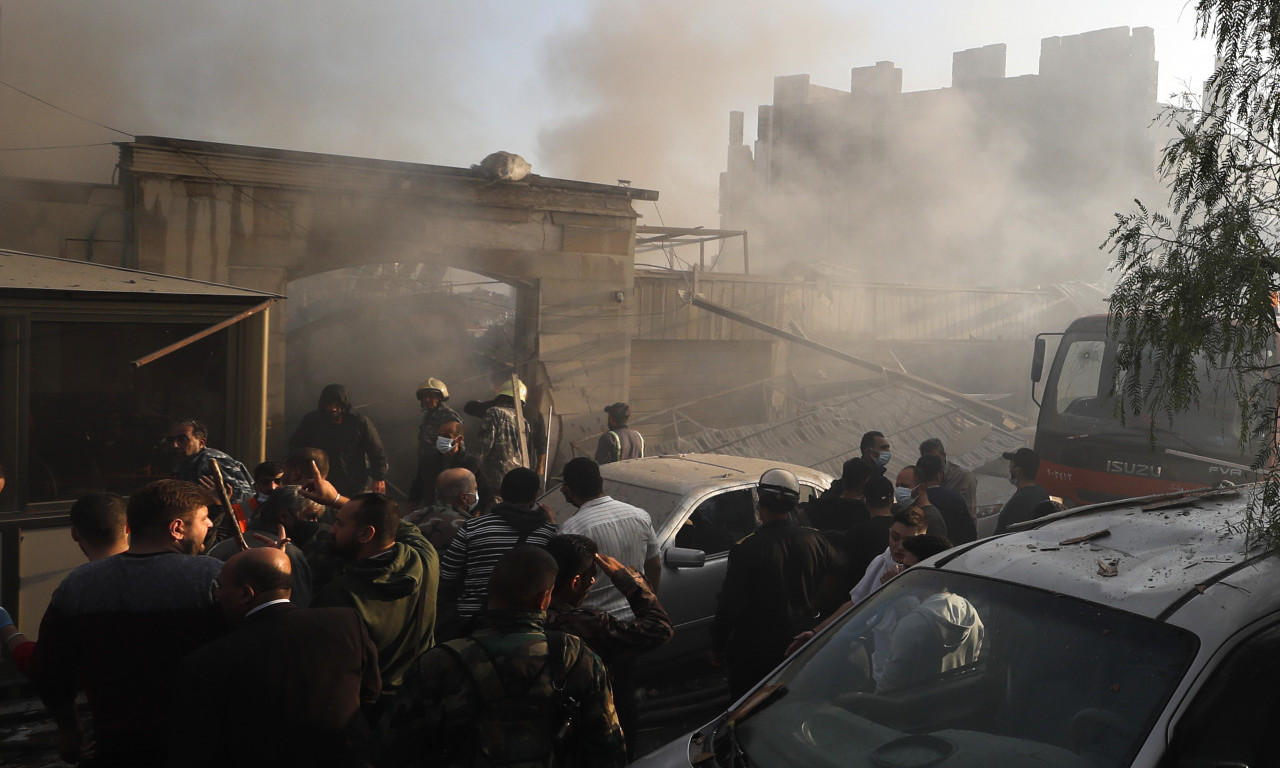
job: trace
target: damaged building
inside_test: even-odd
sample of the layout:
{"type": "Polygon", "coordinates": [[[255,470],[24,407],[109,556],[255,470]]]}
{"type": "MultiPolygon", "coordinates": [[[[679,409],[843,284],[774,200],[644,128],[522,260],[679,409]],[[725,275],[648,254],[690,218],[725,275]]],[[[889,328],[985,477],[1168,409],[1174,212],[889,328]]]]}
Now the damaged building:
{"type": "MultiPolygon", "coordinates": [[[[774,273],[793,263],[827,262],[852,270],[853,279],[933,285],[1023,287],[1073,280],[1100,281],[1111,259],[1100,249],[1116,211],[1128,209],[1134,198],[1161,199],[1155,171],[1157,153],[1166,138],[1159,116],[1154,30],[1120,27],[1042,40],[1038,73],[1006,78],[1006,45],[991,45],[954,53],[950,87],[903,93],[903,71],[890,60],[852,69],[848,90],[818,86],[804,74],[775,77],[773,103],[758,107],[755,145],[744,144],[744,113],[731,112],[727,166],[720,183],[721,228],[751,232],[751,261],[774,273]]],[[[734,264],[741,245],[736,241],[726,244],[734,264]]]]}

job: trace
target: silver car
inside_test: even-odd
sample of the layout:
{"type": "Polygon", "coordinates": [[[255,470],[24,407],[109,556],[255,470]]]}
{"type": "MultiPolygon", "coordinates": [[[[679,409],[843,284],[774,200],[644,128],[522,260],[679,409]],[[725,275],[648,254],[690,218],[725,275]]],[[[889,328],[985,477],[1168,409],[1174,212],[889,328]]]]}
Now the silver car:
{"type": "MultiPolygon", "coordinates": [[[[782,462],[715,454],[685,454],[629,460],[601,466],[605,494],[648,511],[660,542],[663,567],[658,596],[675,625],[675,637],[665,646],[642,657],[642,663],[648,668],[671,665],[706,654],[710,647],[709,627],[716,611],[716,600],[726,573],[728,548],[755,530],[755,486],[762,474],[770,468],[783,468],[795,473],[800,482],[802,503],[828,488],[833,479],[823,472],[782,462]]],[[[555,510],[558,524],[570,518],[576,510],[564,500],[556,487],[542,499],[555,510]]]]}
{"type": "Polygon", "coordinates": [[[1241,532],[1248,489],[1133,500],[1070,510],[1026,525],[1027,529],[955,548],[907,570],[822,632],[713,722],[639,761],[644,768],[679,766],[1058,766],[1062,768],[1280,765],[1280,740],[1270,731],[1280,713],[1280,558],[1270,549],[1250,544],[1241,532]]]}

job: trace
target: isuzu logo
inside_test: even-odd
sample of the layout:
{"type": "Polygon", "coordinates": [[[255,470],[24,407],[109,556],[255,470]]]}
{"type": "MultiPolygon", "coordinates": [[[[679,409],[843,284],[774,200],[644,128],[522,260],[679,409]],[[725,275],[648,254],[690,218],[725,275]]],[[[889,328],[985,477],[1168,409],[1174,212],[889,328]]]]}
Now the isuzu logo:
{"type": "Polygon", "coordinates": [[[1116,460],[1105,460],[1106,472],[1142,477],[1159,478],[1162,474],[1162,467],[1158,465],[1128,462],[1116,460]]]}

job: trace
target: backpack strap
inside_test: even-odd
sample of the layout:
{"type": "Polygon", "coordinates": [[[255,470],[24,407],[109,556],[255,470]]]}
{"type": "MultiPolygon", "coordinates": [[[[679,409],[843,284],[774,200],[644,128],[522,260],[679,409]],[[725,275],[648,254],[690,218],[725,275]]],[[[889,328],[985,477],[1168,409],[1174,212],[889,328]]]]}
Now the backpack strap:
{"type": "Polygon", "coordinates": [[[501,700],[507,696],[507,692],[495,668],[491,657],[479,642],[468,638],[459,638],[440,645],[453,656],[472,683],[483,703],[491,703],[501,700]],[[478,667],[484,674],[475,674],[478,667]]]}

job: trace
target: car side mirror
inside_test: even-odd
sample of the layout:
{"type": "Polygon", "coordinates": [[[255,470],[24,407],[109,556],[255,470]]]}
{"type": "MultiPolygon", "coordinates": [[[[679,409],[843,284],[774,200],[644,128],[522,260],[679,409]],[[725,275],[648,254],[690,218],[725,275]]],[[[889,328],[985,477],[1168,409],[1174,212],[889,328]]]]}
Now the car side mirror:
{"type": "Polygon", "coordinates": [[[1046,341],[1042,336],[1036,336],[1034,343],[1034,347],[1031,371],[1031,380],[1036,383],[1040,382],[1042,376],[1046,350],[1046,341]]]}
{"type": "Polygon", "coordinates": [[[700,568],[705,565],[706,554],[703,550],[677,547],[672,547],[665,551],[664,561],[666,565],[674,568],[700,568]]]}

